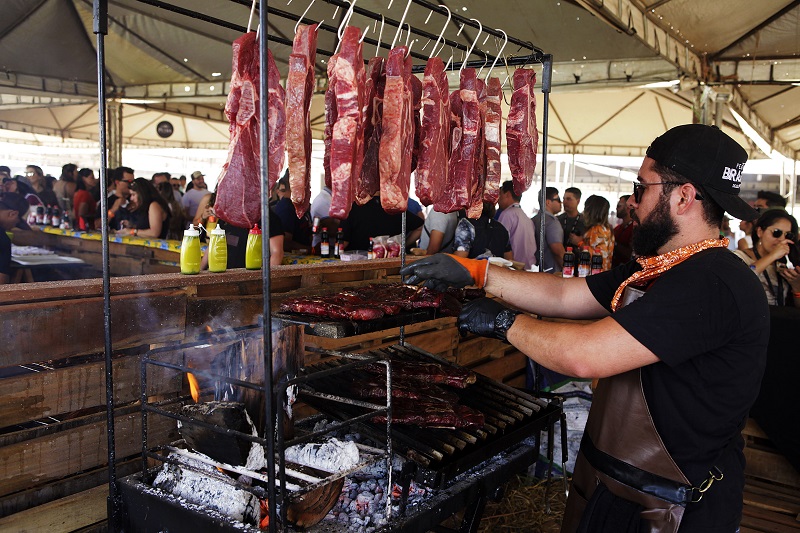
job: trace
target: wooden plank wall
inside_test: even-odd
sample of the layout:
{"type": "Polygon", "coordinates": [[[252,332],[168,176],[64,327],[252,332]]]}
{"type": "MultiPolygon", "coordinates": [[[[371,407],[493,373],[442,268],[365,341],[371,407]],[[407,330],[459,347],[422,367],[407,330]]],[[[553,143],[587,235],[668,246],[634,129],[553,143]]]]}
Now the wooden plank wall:
{"type": "MultiPolygon", "coordinates": [[[[71,531],[91,526],[104,514],[108,482],[102,284],[100,279],[0,286],[0,425],[0,530],[21,530],[42,527],[50,531],[71,531]]],[[[111,302],[116,443],[118,476],[126,476],[141,467],[140,359],[151,348],[195,341],[208,325],[214,330],[255,324],[262,310],[261,271],[233,270],[223,274],[204,273],[194,276],[163,274],[111,278],[111,302]]],[[[405,327],[405,338],[409,343],[512,385],[521,384],[523,356],[502,342],[478,338],[460,338],[453,318],[443,318],[405,327]]],[[[270,280],[273,310],[285,296],[329,290],[376,280],[396,280],[400,262],[394,258],[373,261],[318,265],[292,265],[273,268],[270,280]]],[[[361,351],[398,342],[399,328],[335,341],[306,335],[306,345],[341,350],[361,351]]],[[[166,370],[154,370],[149,366],[147,395],[152,400],[181,400],[188,392],[182,374],[166,370]]],[[[148,427],[148,445],[167,443],[179,437],[172,419],[151,417],[148,427]]],[[[307,352],[307,364],[319,359],[319,354],[307,352]]]]}

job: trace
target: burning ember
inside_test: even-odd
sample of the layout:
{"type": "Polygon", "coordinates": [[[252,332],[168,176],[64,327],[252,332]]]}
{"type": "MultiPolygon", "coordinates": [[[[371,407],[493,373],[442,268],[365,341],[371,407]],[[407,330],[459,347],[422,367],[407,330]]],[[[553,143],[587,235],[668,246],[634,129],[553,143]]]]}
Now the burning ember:
{"type": "Polygon", "coordinates": [[[192,397],[195,403],[199,403],[200,391],[200,387],[197,378],[191,372],[186,374],[190,389],[192,397]]]}

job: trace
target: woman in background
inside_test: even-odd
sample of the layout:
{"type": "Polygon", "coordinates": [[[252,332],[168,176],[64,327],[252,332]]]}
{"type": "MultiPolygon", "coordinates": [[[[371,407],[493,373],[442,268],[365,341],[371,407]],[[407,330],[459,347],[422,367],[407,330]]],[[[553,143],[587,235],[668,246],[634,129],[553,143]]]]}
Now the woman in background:
{"type": "Polygon", "coordinates": [[[583,214],[586,228],[580,247],[588,246],[591,252],[599,251],[603,258],[603,270],[610,270],[612,266],[612,259],[614,247],[613,231],[608,222],[608,215],[610,207],[609,201],[599,195],[592,195],[585,201],[583,214]]]}
{"type": "Polygon", "coordinates": [[[764,212],[754,224],[752,235],[753,247],[745,251],[737,250],[733,252],[749,265],[761,282],[770,305],[800,307],[800,275],[796,269],[800,260],[796,244],[798,225],[795,218],[782,209],[771,209],[764,212]],[[792,268],[787,267],[787,255],[792,264],[792,268]]]}
{"type": "Polygon", "coordinates": [[[97,207],[100,197],[100,193],[97,180],[92,169],[84,168],[78,171],[78,178],[75,184],[76,188],[75,194],[72,200],[75,220],[75,228],[84,231],[90,231],[95,229],[95,221],[97,217],[97,207]]]}
{"type": "Polygon", "coordinates": [[[127,219],[123,221],[124,227],[117,231],[117,235],[131,235],[152,238],[165,239],[169,228],[170,211],[167,202],[155,188],[149,180],[142,178],[136,178],[130,186],[130,196],[128,209],[130,213],[127,219]]]}
{"type": "Polygon", "coordinates": [[[166,202],[168,206],[170,215],[166,239],[181,240],[183,236],[185,218],[182,205],[176,198],[172,185],[169,181],[165,181],[158,184],[156,187],[159,193],[166,202]]]}

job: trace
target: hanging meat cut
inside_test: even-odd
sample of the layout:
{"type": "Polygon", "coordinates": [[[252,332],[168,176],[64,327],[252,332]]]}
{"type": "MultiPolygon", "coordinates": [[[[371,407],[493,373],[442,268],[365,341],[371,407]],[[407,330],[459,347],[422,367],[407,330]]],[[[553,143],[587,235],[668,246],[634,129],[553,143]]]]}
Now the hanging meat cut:
{"type": "Polygon", "coordinates": [[[381,144],[379,149],[380,191],[381,206],[389,214],[401,213],[407,209],[414,138],[413,101],[411,82],[411,59],[406,57],[409,48],[400,46],[390,50],[386,64],[386,84],[384,95],[381,144]]]}
{"type": "MultiPolygon", "coordinates": [[[[260,200],[259,82],[260,78],[258,43],[255,32],[249,32],[234,41],[231,85],[225,108],[225,114],[229,121],[230,140],[228,155],[218,179],[216,202],[214,208],[218,216],[236,227],[249,228],[259,222],[261,213],[260,200]]],[[[267,65],[268,69],[268,187],[273,187],[283,166],[286,129],[284,106],[285,93],[280,84],[280,76],[270,51],[268,51],[267,65]]]]}
{"type": "Polygon", "coordinates": [[[383,102],[385,83],[384,58],[378,56],[370,59],[367,68],[367,79],[365,87],[365,97],[363,114],[364,124],[364,158],[360,178],[356,181],[355,200],[358,205],[363,205],[380,190],[379,164],[379,150],[382,131],[381,121],[383,110],[383,102]]]}
{"type": "Polygon", "coordinates": [[[336,54],[329,59],[327,68],[328,82],[328,86],[324,96],[325,114],[325,123],[323,136],[324,148],[323,169],[324,167],[324,182],[326,187],[331,188],[332,184],[330,161],[330,153],[333,134],[333,127],[336,121],[337,116],[335,91],[334,68],[337,56],[336,54]]]}
{"type": "Polygon", "coordinates": [[[480,143],[479,135],[481,122],[477,91],[478,87],[476,72],[474,68],[464,68],[460,75],[460,90],[450,94],[450,151],[445,191],[438,199],[434,198],[434,210],[446,213],[468,208],[471,204],[471,195],[473,180],[475,180],[475,160],[479,153],[480,143]]]}
{"type": "Polygon", "coordinates": [[[476,219],[480,217],[482,210],[484,189],[486,173],[486,165],[485,136],[484,129],[487,107],[487,103],[486,99],[487,95],[486,83],[481,79],[477,77],[476,82],[476,93],[479,111],[479,117],[478,132],[476,136],[476,143],[474,163],[474,171],[472,181],[470,185],[470,202],[467,208],[467,218],[476,219]]]}
{"type": "Polygon", "coordinates": [[[300,24],[293,42],[292,53],[289,57],[289,69],[286,85],[287,144],[291,197],[298,218],[303,218],[310,205],[310,179],[311,147],[310,108],[314,87],[317,34],[317,24],[307,26],[300,24]]]}
{"type": "Polygon", "coordinates": [[[411,84],[412,102],[412,116],[414,127],[414,132],[412,150],[411,173],[416,170],[418,163],[418,156],[421,133],[421,119],[420,112],[422,108],[422,97],[423,87],[422,82],[416,76],[411,75],[410,80],[411,84]]]}
{"type": "Polygon", "coordinates": [[[332,74],[335,86],[336,109],[337,117],[333,127],[330,154],[331,182],[331,203],[329,214],[333,218],[346,219],[353,204],[356,180],[360,177],[364,154],[364,121],[362,116],[364,103],[364,87],[366,83],[360,29],[349,25],[344,31],[341,43],[341,50],[337,56],[332,74]]]}
{"type": "Polygon", "coordinates": [[[501,108],[502,94],[502,87],[499,78],[493,77],[488,80],[486,100],[486,108],[484,130],[486,162],[486,173],[483,200],[495,204],[499,197],[499,190],[501,178],[502,112],[501,108]]]}
{"type": "Polygon", "coordinates": [[[536,162],[536,153],[538,146],[538,135],[535,112],[536,102],[534,91],[536,76],[532,70],[524,69],[519,69],[514,72],[513,79],[513,91],[506,128],[507,150],[510,170],[515,194],[520,195],[530,187],[533,179],[536,162]]]}
{"type": "Polygon", "coordinates": [[[445,187],[448,167],[448,157],[450,106],[448,83],[443,61],[436,56],[427,61],[423,80],[422,113],[418,163],[415,176],[417,197],[424,206],[431,205],[442,193],[445,187]]]}

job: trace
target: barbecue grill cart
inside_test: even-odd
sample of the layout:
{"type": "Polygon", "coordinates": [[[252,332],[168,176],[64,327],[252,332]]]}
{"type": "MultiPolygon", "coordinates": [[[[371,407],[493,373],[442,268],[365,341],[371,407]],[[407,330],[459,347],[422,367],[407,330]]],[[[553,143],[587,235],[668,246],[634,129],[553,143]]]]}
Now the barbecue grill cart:
{"type": "MultiPolygon", "coordinates": [[[[486,424],[473,428],[421,430],[392,424],[392,361],[436,363],[446,370],[453,364],[404,342],[404,327],[436,316],[407,313],[388,323],[375,322],[367,326],[340,321],[321,326],[319,320],[275,316],[272,310],[269,246],[263,247],[263,300],[261,325],[249,328],[208,332],[199,342],[151,350],[141,362],[142,466],[140,473],[118,480],[115,470],[110,293],[107,244],[107,206],[103,205],[105,339],[109,458],[109,521],[112,529],[129,531],[250,530],[256,529],[208,507],[234,493],[241,496],[244,513],[260,518],[252,503],[266,500],[269,531],[313,524],[306,516],[319,500],[336,499],[344,475],[379,464],[385,465],[385,520],[375,525],[381,531],[420,531],[435,527],[459,508],[468,507],[462,531],[475,531],[486,497],[494,497],[504,482],[537,459],[539,431],[552,428],[561,415],[560,402],[543,400],[482,376],[458,398],[485,416],[486,424]],[[359,463],[337,472],[308,471],[286,463],[285,448],[348,431],[362,433],[368,443],[359,443],[359,463]],[[360,353],[322,352],[327,358],[321,364],[306,366],[303,360],[303,334],[353,335],[358,327],[384,328],[400,326],[399,344],[360,353]],[[211,408],[187,409],[185,397],[177,401],[151,397],[147,384],[152,375],[170,372],[195,379],[201,402],[205,393],[211,408]],[[335,392],[347,386],[349,375],[362,371],[368,364],[385,367],[386,397],[380,401],[360,401],[335,392]],[[209,456],[190,457],[183,446],[148,447],[147,428],[157,416],[179,421],[184,441],[209,456]],[[185,490],[210,492],[210,505],[189,503],[154,486],[158,469],[174,465],[173,478],[161,483],[176,484],[178,478],[193,479],[185,490]],[[322,428],[295,420],[291,409],[298,398],[326,417],[322,428]],[[254,444],[264,447],[265,468],[243,468],[228,458],[244,453],[254,444]],[[438,489],[431,497],[409,504],[412,481],[438,489]],[[391,493],[395,479],[400,487],[399,510],[393,509],[391,493]],[[254,417],[252,421],[237,407],[240,403],[254,417]]],[[[463,28],[473,28],[519,47],[520,55],[501,56],[502,48],[496,55],[471,46],[445,38],[442,45],[464,53],[463,61],[451,60],[452,68],[475,67],[542,65],[544,108],[542,195],[546,184],[547,129],[552,57],[526,41],[511,36],[424,0],[409,0],[399,21],[342,0],[323,0],[338,10],[397,28],[395,40],[403,27],[412,35],[439,41],[433,32],[404,23],[410,6],[443,15],[463,28]],[[473,52],[481,59],[469,60],[473,52]]],[[[94,0],[94,22],[98,54],[98,91],[101,150],[101,185],[105,187],[106,146],[104,37],[107,21],[106,0],[94,0]]],[[[245,31],[244,27],[159,0],[140,0],[164,10],[245,31]]],[[[258,15],[261,28],[270,28],[269,16],[307,23],[317,22],[262,1],[258,15]]],[[[261,73],[266,72],[267,41],[291,46],[290,39],[260,31],[261,73]]],[[[267,118],[260,123],[261,181],[267,183],[267,118]]],[[[261,186],[261,219],[268,228],[268,190],[261,186]]],[[[336,24],[320,24],[320,31],[336,33],[336,24]]],[[[261,98],[261,117],[268,117],[267,98],[261,98]]],[[[260,94],[267,95],[266,76],[261,76],[260,94]]],[[[379,46],[380,38],[365,37],[364,43],[379,46]]],[[[427,59],[427,54],[411,51],[414,59],[427,59]]],[[[332,50],[317,49],[322,56],[333,56],[332,50]]],[[[318,530],[337,530],[327,523],[318,530]]],[[[417,64],[413,70],[420,73],[425,65],[417,64]]],[[[400,262],[407,260],[403,246],[400,262]]]]}

